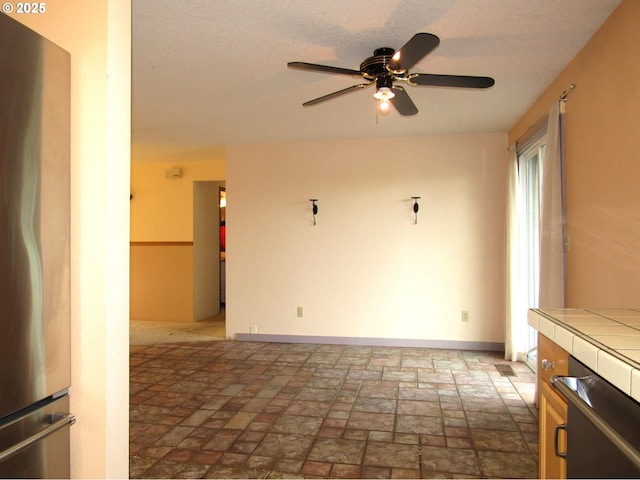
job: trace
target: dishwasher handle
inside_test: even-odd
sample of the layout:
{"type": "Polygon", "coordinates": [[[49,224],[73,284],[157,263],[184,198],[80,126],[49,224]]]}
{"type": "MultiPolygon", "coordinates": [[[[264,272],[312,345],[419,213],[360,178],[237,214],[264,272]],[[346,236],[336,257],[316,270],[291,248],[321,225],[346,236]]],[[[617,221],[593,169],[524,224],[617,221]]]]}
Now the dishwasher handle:
{"type": "Polygon", "coordinates": [[[573,405],[611,442],[631,461],[638,470],[640,470],[640,453],[610,426],[569,384],[577,385],[580,379],[575,377],[553,376],[550,380],[553,387],[556,389],[573,405]]]}
{"type": "Polygon", "coordinates": [[[0,463],[28,448],[34,444],[64,427],[73,425],[76,421],[76,417],[69,413],[56,413],[49,416],[52,423],[51,423],[44,428],[33,435],[23,440],[0,452],[0,463]]]}

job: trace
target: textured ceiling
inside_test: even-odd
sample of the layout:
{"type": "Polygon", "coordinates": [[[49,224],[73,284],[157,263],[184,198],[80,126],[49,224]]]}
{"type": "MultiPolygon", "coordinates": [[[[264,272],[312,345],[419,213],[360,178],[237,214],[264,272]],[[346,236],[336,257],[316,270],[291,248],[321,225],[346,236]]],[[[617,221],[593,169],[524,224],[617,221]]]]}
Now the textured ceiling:
{"type": "Polygon", "coordinates": [[[248,0],[133,0],[133,161],[176,159],[187,152],[205,157],[229,144],[287,142],[356,138],[508,131],[600,26],[621,0],[326,0],[320,1],[248,0]],[[314,106],[302,107],[303,102],[361,82],[349,77],[287,69],[288,61],[302,61],[355,69],[379,47],[401,48],[416,32],[430,32],[440,37],[440,46],[412,68],[411,72],[492,76],[497,83],[487,91],[429,87],[405,87],[419,110],[416,116],[402,117],[394,111],[385,116],[377,116],[371,89],[359,90],[314,106]]]}

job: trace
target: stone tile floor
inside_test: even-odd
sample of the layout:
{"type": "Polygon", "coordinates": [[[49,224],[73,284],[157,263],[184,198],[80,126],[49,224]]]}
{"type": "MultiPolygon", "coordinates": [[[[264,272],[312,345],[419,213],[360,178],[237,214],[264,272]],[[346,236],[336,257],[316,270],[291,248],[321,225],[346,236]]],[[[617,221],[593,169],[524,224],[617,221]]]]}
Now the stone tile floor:
{"type": "Polygon", "coordinates": [[[130,478],[537,478],[538,411],[533,404],[535,376],[525,364],[505,362],[501,353],[418,348],[266,343],[219,341],[131,346],[130,435],[130,478]],[[495,365],[511,365],[516,376],[501,376],[495,365]]]}

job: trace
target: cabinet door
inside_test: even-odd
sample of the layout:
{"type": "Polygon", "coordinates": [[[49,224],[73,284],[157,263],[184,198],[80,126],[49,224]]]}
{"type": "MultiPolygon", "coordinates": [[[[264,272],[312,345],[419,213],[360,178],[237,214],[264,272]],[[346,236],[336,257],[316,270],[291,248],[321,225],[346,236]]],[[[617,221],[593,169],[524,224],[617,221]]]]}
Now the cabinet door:
{"type": "Polygon", "coordinates": [[[540,385],[540,399],[539,403],[540,425],[540,479],[562,479],[566,478],[566,460],[556,454],[556,441],[558,452],[562,453],[566,453],[566,431],[562,429],[556,432],[557,426],[566,425],[567,413],[567,405],[559,395],[554,392],[549,384],[542,382],[540,385]]]}

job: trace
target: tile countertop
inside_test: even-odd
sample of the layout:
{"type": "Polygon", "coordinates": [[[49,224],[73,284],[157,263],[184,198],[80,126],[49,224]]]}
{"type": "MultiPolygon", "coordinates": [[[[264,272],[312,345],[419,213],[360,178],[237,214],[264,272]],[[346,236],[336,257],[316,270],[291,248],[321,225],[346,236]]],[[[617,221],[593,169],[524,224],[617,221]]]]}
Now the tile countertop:
{"type": "Polygon", "coordinates": [[[528,321],[529,325],[561,347],[573,356],[624,392],[640,402],[640,309],[531,309],[528,313],[528,321]]]}

